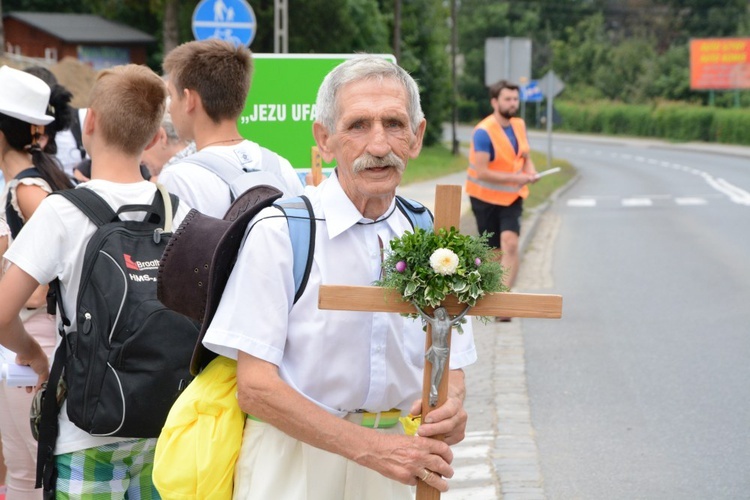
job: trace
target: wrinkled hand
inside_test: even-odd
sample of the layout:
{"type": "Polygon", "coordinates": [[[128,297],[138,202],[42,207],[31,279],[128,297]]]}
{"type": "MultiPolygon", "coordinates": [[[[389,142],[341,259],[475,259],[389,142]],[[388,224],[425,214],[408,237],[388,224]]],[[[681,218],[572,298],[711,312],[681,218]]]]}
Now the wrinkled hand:
{"type": "MultiPolygon", "coordinates": [[[[445,444],[452,445],[457,444],[463,440],[465,436],[466,427],[468,416],[461,399],[449,396],[445,403],[429,412],[426,418],[423,418],[420,426],[418,430],[418,435],[424,437],[431,437],[439,435],[444,435],[445,444]]],[[[421,406],[422,402],[421,399],[414,402],[411,409],[411,414],[416,415],[421,414],[421,406]]]]}
{"type": "Polygon", "coordinates": [[[455,473],[450,465],[453,459],[453,455],[448,444],[432,439],[416,436],[409,436],[375,433],[372,445],[365,456],[359,457],[356,461],[362,465],[372,469],[387,477],[404,484],[415,485],[420,478],[426,477],[425,482],[443,493],[448,490],[448,483],[443,477],[450,478],[455,473]],[[425,471],[433,473],[426,475],[425,471]]]}
{"type": "Polygon", "coordinates": [[[34,342],[31,356],[24,356],[20,354],[17,354],[16,359],[17,364],[31,367],[39,377],[35,388],[30,386],[25,389],[30,393],[33,390],[40,391],[41,385],[49,378],[49,361],[45,353],[36,341],[34,342]]]}

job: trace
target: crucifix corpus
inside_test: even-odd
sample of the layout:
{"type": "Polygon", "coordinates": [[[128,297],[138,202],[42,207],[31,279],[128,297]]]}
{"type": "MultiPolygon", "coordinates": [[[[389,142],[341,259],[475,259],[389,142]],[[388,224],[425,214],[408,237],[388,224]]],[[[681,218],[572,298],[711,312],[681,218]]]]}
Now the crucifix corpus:
{"type": "MultiPolygon", "coordinates": [[[[451,295],[437,308],[423,310],[404,300],[396,290],[367,286],[349,286],[321,285],[319,295],[319,309],[377,312],[419,313],[427,323],[426,348],[422,400],[422,418],[447,400],[449,376],[449,359],[451,336],[451,327],[466,315],[541,318],[560,318],[562,313],[562,297],[558,295],[549,295],[506,293],[486,294],[472,308],[460,303],[451,295]]],[[[460,226],[461,186],[437,185],[435,200],[435,230],[460,226]]],[[[440,491],[418,480],[416,500],[440,500],[440,491]]]]}

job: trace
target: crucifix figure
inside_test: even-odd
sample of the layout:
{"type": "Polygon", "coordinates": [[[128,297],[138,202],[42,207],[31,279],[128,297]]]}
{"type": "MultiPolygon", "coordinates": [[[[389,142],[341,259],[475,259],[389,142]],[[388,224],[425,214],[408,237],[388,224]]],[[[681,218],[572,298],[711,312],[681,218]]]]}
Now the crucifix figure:
{"type": "Polygon", "coordinates": [[[467,306],[458,316],[451,320],[449,315],[444,307],[439,307],[434,310],[434,315],[430,316],[425,311],[415,304],[415,306],[423,319],[430,326],[431,334],[431,344],[425,353],[425,357],[430,363],[432,367],[430,377],[429,406],[433,408],[437,406],[438,398],[438,387],[441,382],[446,362],[448,358],[450,349],[448,339],[452,326],[460,322],[463,317],[467,314],[471,306],[467,306]]]}
{"type": "MultiPolygon", "coordinates": [[[[432,410],[443,404],[447,399],[449,376],[443,369],[449,363],[451,328],[457,321],[449,319],[452,314],[459,320],[466,315],[541,318],[560,318],[562,313],[562,297],[558,295],[546,295],[507,293],[487,294],[470,309],[456,300],[454,296],[448,296],[441,306],[432,310],[420,311],[410,302],[404,300],[397,291],[378,287],[321,285],[318,305],[320,309],[381,312],[417,313],[430,318],[427,322],[426,357],[423,382],[422,407],[422,420],[432,410]],[[431,396],[434,377],[437,390],[437,402],[432,406],[431,396]],[[437,345],[430,354],[434,340],[437,345]],[[433,376],[433,365],[438,365],[433,376]],[[433,339],[433,329],[438,331],[433,339]]],[[[438,185],[436,190],[435,201],[435,229],[459,227],[460,223],[461,186],[438,185]]],[[[439,500],[441,492],[420,480],[417,485],[417,500],[439,500]]]]}

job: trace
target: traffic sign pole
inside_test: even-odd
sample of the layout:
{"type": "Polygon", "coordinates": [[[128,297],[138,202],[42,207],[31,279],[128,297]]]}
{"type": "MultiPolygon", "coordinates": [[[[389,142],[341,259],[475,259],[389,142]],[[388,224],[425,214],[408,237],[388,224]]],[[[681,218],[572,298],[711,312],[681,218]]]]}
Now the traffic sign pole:
{"type": "Polygon", "coordinates": [[[546,126],[547,130],[547,164],[549,169],[552,165],[552,132],[553,110],[553,103],[554,97],[564,90],[565,85],[556,75],[553,70],[549,70],[539,83],[543,93],[544,93],[547,100],[546,126]]]}

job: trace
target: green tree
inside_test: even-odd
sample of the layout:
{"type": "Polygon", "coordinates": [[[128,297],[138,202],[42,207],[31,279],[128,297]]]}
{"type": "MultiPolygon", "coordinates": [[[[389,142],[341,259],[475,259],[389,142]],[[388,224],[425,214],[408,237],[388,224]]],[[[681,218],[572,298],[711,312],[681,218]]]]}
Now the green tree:
{"type": "Polygon", "coordinates": [[[655,57],[653,46],[648,40],[641,38],[627,39],[611,48],[608,52],[607,64],[594,68],[593,77],[593,84],[606,98],[631,103],[642,102],[645,96],[643,92],[644,86],[647,82],[642,80],[647,73],[647,67],[655,57]]]}
{"type": "Polygon", "coordinates": [[[552,61],[552,67],[569,88],[566,92],[566,97],[589,99],[603,97],[601,86],[596,83],[595,76],[610,67],[608,62],[611,58],[611,44],[605,28],[604,17],[600,12],[582,20],[575,25],[566,28],[563,34],[563,38],[551,41],[552,61]]]}
{"type": "Polygon", "coordinates": [[[466,0],[461,2],[458,18],[459,36],[459,50],[463,57],[463,71],[459,79],[460,105],[463,111],[460,111],[461,119],[474,119],[491,112],[485,79],[485,39],[493,37],[528,37],[537,30],[539,23],[539,9],[524,3],[520,4],[513,2],[487,2],[483,0],[466,0]]]}
{"type": "Polygon", "coordinates": [[[419,84],[423,110],[427,119],[427,129],[425,135],[425,145],[429,145],[442,141],[442,125],[451,115],[451,85],[449,52],[450,32],[448,23],[449,13],[441,0],[412,0],[402,4],[402,44],[400,65],[409,72],[419,84]]]}
{"type": "MultiPolygon", "coordinates": [[[[350,53],[358,51],[375,52],[383,52],[389,49],[387,23],[380,10],[376,0],[307,0],[303,2],[289,2],[288,46],[291,53],[350,53]]],[[[252,4],[257,17],[258,31],[251,47],[254,52],[269,53],[274,52],[274,0],[261,0],[252,4]]]]}
{"type": "Polygon", "coordinates": [[[689,53],[688,46],[684,44],[676,44],[670,48],[656,59],[647,74],[648,78],[644,85],[645,97],[650,100],[662,99],[676,101],[702,101],[702,97],[697,93],[690,90],[689,66],[685,62],[689,60],[689,53]]]}
{"type": "Polygon", "coordinates": [[[749,8],[747,0],[724,0],[720,2],[713,0],[667,0],[663,2],[671,8],[673,16],[680,20],[681,42],[686,42],[691,37],[724,37],[737,35],[740,24],[747,21],[749,8]]]}

